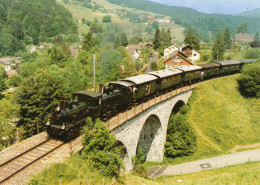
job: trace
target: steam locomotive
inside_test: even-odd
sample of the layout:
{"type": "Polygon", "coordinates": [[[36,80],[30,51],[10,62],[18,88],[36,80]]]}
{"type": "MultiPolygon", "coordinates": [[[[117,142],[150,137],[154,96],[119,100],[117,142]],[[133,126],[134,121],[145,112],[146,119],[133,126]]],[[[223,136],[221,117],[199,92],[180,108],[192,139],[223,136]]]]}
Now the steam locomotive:
{"type": "Polygon", "coordinates": [[[111,117],[121,111],[132,107],[132,106],[164,92],[172,88],[176,88],[190,84],[200,80],[208,79],[223,75],[227,75],[239,72],[244,64],[253,62],[255,60],[241,60],[239,61],[226,61],[196,65],[186,66],[176,66],[175,68],[162,70],[131,77],[110,83],[104,87],[101,85],[98,92],[90,91],[81,91],[73,93],[73,101],[62,100],[53,112],[52,116],[47,122],[47,132],[50,137],[66,140],[79,136],[80,130],[85,123],[86,116],[94,118],[100,117],[103,121],[111,117]]]}

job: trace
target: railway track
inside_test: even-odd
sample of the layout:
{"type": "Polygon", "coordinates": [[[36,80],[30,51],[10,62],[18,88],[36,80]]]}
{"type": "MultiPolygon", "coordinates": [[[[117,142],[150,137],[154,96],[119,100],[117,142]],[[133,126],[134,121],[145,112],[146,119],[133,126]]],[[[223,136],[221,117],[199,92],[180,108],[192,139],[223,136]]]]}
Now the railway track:
{"type": "Polygon", "coordinates": [[[64,144],[64,142],[57,140],[53,139],[49,139],[31,148],[26,151],[7,161],[1,164],[0,165],[0,183],[2,183],[10,178],[27,167],[45,156],[59,147],[64,144]]]}

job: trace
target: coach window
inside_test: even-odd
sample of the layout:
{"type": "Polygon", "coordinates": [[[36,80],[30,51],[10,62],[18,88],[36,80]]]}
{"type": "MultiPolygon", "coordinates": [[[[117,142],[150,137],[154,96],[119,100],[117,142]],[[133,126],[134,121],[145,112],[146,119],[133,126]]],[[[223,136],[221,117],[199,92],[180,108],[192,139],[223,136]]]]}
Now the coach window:
{"type": "Polygon", "coordinates": [[[146,87],[146,94],[149,94],[150,90],[150,84],[147,84],[146,87]]]}

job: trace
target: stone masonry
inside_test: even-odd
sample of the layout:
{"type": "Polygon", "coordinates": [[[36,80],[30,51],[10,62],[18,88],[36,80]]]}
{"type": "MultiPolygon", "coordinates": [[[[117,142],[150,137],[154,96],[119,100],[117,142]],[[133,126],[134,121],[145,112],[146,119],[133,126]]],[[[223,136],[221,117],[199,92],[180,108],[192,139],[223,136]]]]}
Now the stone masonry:
{"type": "Polygon", "coordinates": [[[160,103],[153,106],[140,114],[129,120],[110,132],[114,133],[118,141],[124,145],[125,149],[124,159],[125,165],[126,170],[130,171],[133,167],[131,160],[132,157],[136,155],[137,148],[140,146],[143,150],[143,152],[146,156],[147,161],[161,162],[163,160],[164,152],[164,145],[166,141],[167,128],[169,119],[171,114],[176,107],[181,103],[186,104],[188,100],[192,93],[192,90],[189,90],[160,103]]]}

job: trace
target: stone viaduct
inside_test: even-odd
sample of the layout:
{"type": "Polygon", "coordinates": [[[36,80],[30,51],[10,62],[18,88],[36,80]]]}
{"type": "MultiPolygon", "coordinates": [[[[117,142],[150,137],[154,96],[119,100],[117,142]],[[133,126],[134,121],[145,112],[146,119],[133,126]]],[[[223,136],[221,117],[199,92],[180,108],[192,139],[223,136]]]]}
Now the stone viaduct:
{"type": "Polygon", "coordinates": [[[138,114],[127,119],[117,126],[109,129],[115,134],[116,138],[123,147],[124,149],[120,155],[124,158],[125,166],[126,170],[131,170],[133,167],[131,160],[132,157],[136,155],[136,152],[139,146],[143,149],[147,161],[160,162],[163,160],[164,152],[164,145],[166,141],[167,128],[169,119],[172,112],[177,112],[182,105],[186,104],[188,100],[192,93],[192,88],[183,92],[175,94],[158,103],[157,104],[155,99],[155,104],[149,107],[138,114]]]}

